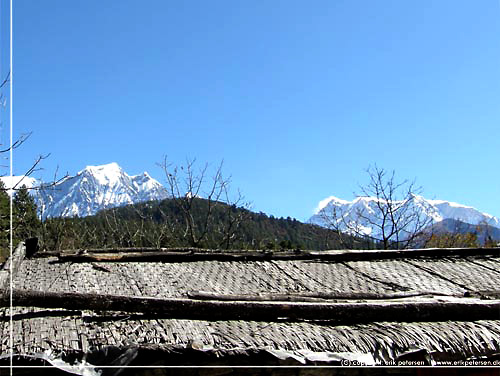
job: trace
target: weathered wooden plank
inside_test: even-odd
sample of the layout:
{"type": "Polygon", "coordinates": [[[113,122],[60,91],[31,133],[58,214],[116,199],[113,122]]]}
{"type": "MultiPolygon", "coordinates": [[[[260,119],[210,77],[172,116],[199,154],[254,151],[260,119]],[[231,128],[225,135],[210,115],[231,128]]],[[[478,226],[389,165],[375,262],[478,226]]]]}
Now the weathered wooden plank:
{"type": "Polygon", "coordinates": [[[12,263],[12,266],[13,270],[17,270],[20,264],[23,260],[26,254],[26,249],[24,243],[25,242],[20,242],[16,248],[14,250],[12,254],[12,258],[9,257],[9,258],[6,262],[3,267],[3,270],[10,270],[12,263]]]}
{"type": "Polygon", "coordinates": [[[10,256],[3,266],[2,270],[0,270],[0,289],[10,289],[10,281],[9,274],[12,270],[12,276],[14,277],[26,255],[26,250],[24,242],[20,242],[12,254],[12,258],[10,256]]]}

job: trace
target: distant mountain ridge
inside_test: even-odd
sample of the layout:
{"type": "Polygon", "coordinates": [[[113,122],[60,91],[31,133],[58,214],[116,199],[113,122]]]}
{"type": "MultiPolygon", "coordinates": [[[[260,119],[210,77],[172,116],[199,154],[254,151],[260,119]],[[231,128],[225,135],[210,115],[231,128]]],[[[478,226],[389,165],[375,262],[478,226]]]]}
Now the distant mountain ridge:
{"type": "Polygon", "coordinates": [[[448,218],[431,226],[428,230],[430,233],[439,235],[442,234],[464,234],[468,233],[475,234],[479,243],[483,245],[488,241],[500,242],[500,228],[496,227],[479,224],[468,224],[455,219],[448,218]]]}
{"type": "MultiPolygon", "coordinates": [[[[378,209],[377,205],[386,205],[385,201],[372,197],[359,197],[351,201],[343,200],[333,196],[321,201],[315,213],[307,222],[325,227],[329,227],[333,225],[338,225],[340,229],[348,230],[344,223],[357,223],[357,227],[361,233],[371,236],[378,237],[377,228],[374,224],[379,222],[377,215],[378,209]],[[360,220],[360,215],[365,218],[360,220]]],[[[489,214],[483,213],[472,207],[448,201],[440,200],[430,200],[418,195],[413,195],[410,205],[418,213],[418,217],[421,222],[432,220],[433,224],[441,222],[446,219],[451,219],[472,225],[478,225],[480,224],[500,228],[500,219],[489,214]]]]}
{"type": "MultiPolygon", "coordinates": [[[[82,217],[92,215],[103,209],[154,200],[161,200],[169,197],[166,189],[146,172],[142,174],[133,176],[129,175],[115,162],[97,166],[88,166],[73,176],[68,177],[55,185],[46,187],[32,192],[42,217],[82,217]]],[[[32,178],[28,178],[29,186],[37,185],[32,178]]],[[[11,181],[3,179],[6,184],[11,181]]],[[[15,177],[14,182],[21,178],[15,177]]]]}

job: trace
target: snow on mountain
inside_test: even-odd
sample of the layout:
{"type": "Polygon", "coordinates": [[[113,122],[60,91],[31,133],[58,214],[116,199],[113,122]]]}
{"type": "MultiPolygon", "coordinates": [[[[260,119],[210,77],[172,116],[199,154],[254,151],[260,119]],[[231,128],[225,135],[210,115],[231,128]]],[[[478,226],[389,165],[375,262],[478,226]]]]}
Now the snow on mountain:
{"type": "MultiPolygon", "coordinates": [[[[325,227],[338,226],[339,229],[350,232],[355,228],[356,232],[377,237],[379,236],[377,226],[381,224],[378,214],[380,213],[378,206],[383,206],[388,205],[386,201],[372,197],[359,197],[351,201],[346,201],[332,196],[320,202],[314,214],[307,222],[325,227]]],[[[413,195],[410,204],[418,215],[418,220],[422,223],[432,220],[432,223],[437,223],[447,219],[452,219],[473,225],[482,224],[486,224],[500,229],[500,219],[489,214],[483,213],[472,207],[447,201],[439,200],[430,200],[418,195],[413,195]]],[[[402,205],[403,201],[394,201],[393,205],[402,205]]]]}
{"type": "Polygon", "coordinates": [[[114,207],[146,201],[164,199],[168,197],[166,189],[146,172],[140,175],[130,176],[116,163],[97,166],[89,166],[78,172],[76,176],[68,177],[54,186],[37,191],[35,195],[39,209],[43,217],[68,217],[93,215],[101,209],[114,207]]]}
{"type": "Polygon", "coordinates": [[[2,176],[4,177],[0,177],[0,179],[8,190],[7,191],[9,195],[13,192],[12,188],[13,188],[17,189],[22,187],[23,185],[27,187],[27,188],[31,188],[37,185],[37,180],[34,178],[27,176],[2,176]]]}

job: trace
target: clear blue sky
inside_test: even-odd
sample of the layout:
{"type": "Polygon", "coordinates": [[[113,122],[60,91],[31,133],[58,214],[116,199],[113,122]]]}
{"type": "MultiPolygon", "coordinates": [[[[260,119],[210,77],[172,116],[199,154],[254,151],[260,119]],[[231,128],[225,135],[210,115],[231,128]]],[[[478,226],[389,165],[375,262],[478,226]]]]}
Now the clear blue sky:
{"type": "MultiPolygon", "coordinates": [[[[166,153],[172,161],[181,163],[187,157],[216,164],[224,158],[226,172],[232,175],[233,188],[239,188],[257,211],[307,220],[319,201],[331,195],[351,200],[358,185],[368,181],[364,170],[371,164],[396,171],[401,178],[415,178],[424,189],[424,196],[460,202],[500,217],[500,25],[500,1],[434,0],[221,1],[124,1],[14,0],[14,126],[16,135],[32,130],[33,136],[14,156],[15,174],[21,174],[39,154],[52,153],[44,163],[43,179],[48,180],[59,166],[60,172],[77,173],[83,166],[117,162],[131,175],[146,171],[164,183],[161,171],[156,165],[166,153]]],[[[2,34],[2,51],[7,50],[2,34]]]]}

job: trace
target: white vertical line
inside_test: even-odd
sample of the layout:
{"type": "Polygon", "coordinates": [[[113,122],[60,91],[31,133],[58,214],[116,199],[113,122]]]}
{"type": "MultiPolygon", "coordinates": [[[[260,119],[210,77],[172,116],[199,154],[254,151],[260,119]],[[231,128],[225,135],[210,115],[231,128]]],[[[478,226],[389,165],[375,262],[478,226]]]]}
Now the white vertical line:
{"type": "MultiPolygon", "coordinates": [[[[13,177],[13,0],[10,0],[10,86],[10,115],[10,167],[11,185],[13,180],[12,175],[13,177]]],[[[10,313],[10,375],[13,376],[13,301],[12,297],[13,293],[13,264],[12,260],[13,246],[13,191],[10,196],[10,256],[11,260],[10,267],[10,313]]]]}

